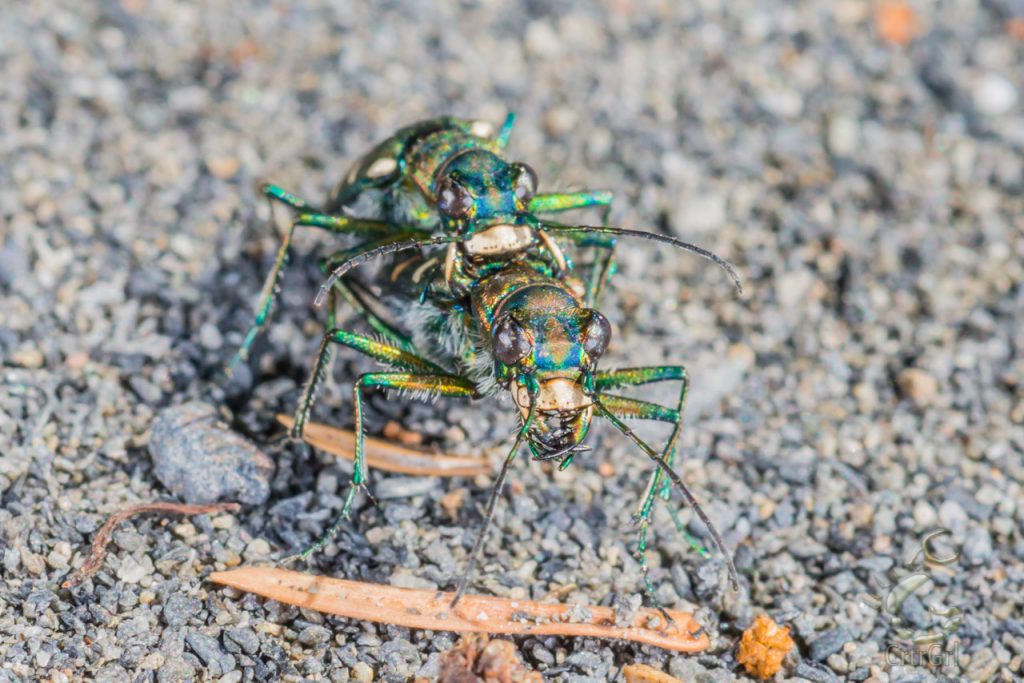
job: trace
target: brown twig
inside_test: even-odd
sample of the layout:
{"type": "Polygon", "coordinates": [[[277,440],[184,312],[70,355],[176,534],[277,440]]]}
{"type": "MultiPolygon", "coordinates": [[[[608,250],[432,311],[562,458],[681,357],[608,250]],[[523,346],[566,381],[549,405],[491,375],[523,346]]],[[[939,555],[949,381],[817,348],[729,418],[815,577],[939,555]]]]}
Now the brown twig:
{"type": "Polygon", "coordinates": [[[244,567],[235,570],[212,573],[208,579],[217,583],[260,595],[280,602],[348,618],[436,631],[479,632],[495,634],[580,636],[635,641],[679,652],[699,652],[709,647],[708,637],[689,613],[668,610],[674,623],[668,625],[658,611],[642,608],[628,625],[617,625],[615,611],[608,607],[552,604],[467,594],[455,609],[449,608],[453,593],[410,589],[305,574],[273,567],[244,567]]]}
{"type": "Polygon", "coordinates": [[[164,502],[143,503],[132,506],[111,515],[96,534],[91,545],[89,554],[82,566],[67,578],[62,585],[63,589],[75,587],[99,570],[106,555],[106,549],[111,539],[114,530],[124,521],[138,514],[154,512],[183,515],[196,515],[224,511],[236,511],[240,509],[240,505],[236,503],[224,503],[205,505],[192,505],[164,502]]]}
{"type": "MultiPolygon", "coordinates": [[[[365,436],[364,445],[366,461],[371,468],[412,475],[448,477],[463,476],[468,477],[491,474],[492,469],[487,459],[482,457],[436,454],[403,446],[384,440],[365,436]]],[[[354,460],[355,435],[352,431],[340,429],[317,423],[306,423],[303,434],[303,440],[310,445],[337,456],[354,460]]],[[[278,414],[276,419],[290,430],[294,422],[293,418],[278,414]]]]}

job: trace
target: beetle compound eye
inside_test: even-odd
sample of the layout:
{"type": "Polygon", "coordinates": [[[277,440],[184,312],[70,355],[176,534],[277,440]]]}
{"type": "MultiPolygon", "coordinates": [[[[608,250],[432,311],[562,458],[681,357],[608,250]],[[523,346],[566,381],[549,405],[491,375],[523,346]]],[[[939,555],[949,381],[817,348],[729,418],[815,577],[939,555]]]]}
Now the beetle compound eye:
{"type": "Polygon", "coordinates": [[[533,344],[526,330],[510,316],[506,316],[495,325],[492,332],[492,344],[495,356],[501,363],[511,366],[522,360],[531,352],[533,344]]]}
{"type": "Polygon", "coordinates": [[[518,163],[516,166],[518,170],[518,176],[516,180],[514,191],[517,199],[524,205],[528,205],[536,193],[538,182],[537,176],[534,170],[528,164],[518,163]]]}
{"type": "Polygon", "coordinates": [[[607,318],[598,311],[591,309],[589,313],[589,318],[583,333],[583,347],[588,356],[595,361],[603,355],[607,349],[611,336],[611,327],[607,318]]]}
{"type": "Polygon", "coordinates": [[[436,190],[437,206],[439,211],[447,216],[455,218],[467,215],[472,207],[473,199],[469,191],[452,178],[447,176],[438,181],[436,190]]]}

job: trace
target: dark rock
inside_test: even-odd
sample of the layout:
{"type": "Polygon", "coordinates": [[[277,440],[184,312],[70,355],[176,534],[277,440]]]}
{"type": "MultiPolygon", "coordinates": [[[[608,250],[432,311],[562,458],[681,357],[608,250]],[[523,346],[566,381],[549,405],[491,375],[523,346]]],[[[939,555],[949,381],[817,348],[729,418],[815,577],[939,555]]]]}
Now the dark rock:
{"type": "Polygon", "coordinates": [[[852,640],[852,636],[849,631],[844,628],[837,628],[825,632],[810,643],[810,658],[816,661],[823,661],[830,655],[840,651],[844,645],[852,640]]]}
{"type": "Polygon", "coordinates": [[[812,665],[806,662],[800,662],[794,672],[795,676],[818,683],[836,683],[840,680],[836,675],[829,670],[812,665]]]}
{"type": "Polygon", "coordinates": [[[404,639],[397,639],[383,642],[380,649],[381,654],[380,658],[386,670],[388,679],[403,680],[410,680],[421,665],[421,654],[415,645],[404,639]]]}
{"type": "Polygon", "coordinates": [[[235,657],[222,651],[216,639],[197,632],[191,632],[185,636],[185,641],[191,649],[203,662],[207,667],[207,673],[214,676],[219,676],[235,669],[236,665],[235,657]]]}
{"type": "Polygon", "coordinates": [[[299,634],[298,641],[304,645],[312,647],[321,645],[329,641],[331,637],[330,630],[322,626],[314,625],[305,628],[299,634]]]}
{"type": "Polygon", "coordinates": [[[190,504],[201,504],[227,500],[253,505],[263,504],[270,495],[270,482],[274,468],[271,459],[252,444],[217,421],[214,408],[204,403],[194,402],[168,408],[162,411],[153,422],[149,447],[156,477],[175,495],[190,504]]]}
{"type": "Polygon", "coordinates": [[[243,652],[250,655],[258,652],[260,644],[258,636],[252,629],[239,627],[240,628],[229,628],[224,630],[224,646],[227,651],[237,654],[243,652]]]}
{"type": "Polygon", "coordinates": [[[993,548],[992,537],[988,530],[982,527],[977,527],[969,530],[962,546],[962,552],[965,563],[971,566],[978,566],[987,562],[993,553],[993,548]]]}
{"type": "Polygon", "coordinates": [[[176,593],[169,596],[163,606],[162,613],[163,620],[169,627],[176,628],[180,627],[186,623],[192,617],[199,613],[202,606],[200,600],[180,593],[176,593]]]}
{"type": "Polygon", "coordinates": [[[900,607],[899,615],[911,625],[918,629],[923,629],[927,627],[930,622],[930,617],[921,600],[915,595],[910,595],[902,604],[900,607]]]}

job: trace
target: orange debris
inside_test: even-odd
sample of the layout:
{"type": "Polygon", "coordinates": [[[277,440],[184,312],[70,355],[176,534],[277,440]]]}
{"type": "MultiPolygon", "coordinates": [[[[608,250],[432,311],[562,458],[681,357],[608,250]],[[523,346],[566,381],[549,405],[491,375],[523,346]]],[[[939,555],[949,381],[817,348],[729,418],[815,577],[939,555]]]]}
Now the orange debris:
{"type": "Polygon", "coordinates": [[[442,653],[438,678],[439,683],[542,683],[543,679],[540,673],[531,670],[523,663],[515,646],[511,641],[502,639],[491,640],[487,635],[474,634],[464,637],[454,648],[442,653]]]}
{"type": "Polygon", "coordinates": [[[1016,39],[1024,41],[1024,17],[1013,17],[1006,22],[1006,28],[1010,35],[1016,39]]]}
{"type": "Polygon", "coordinates": [[[744,632],[738,648],[737,660],[744,665],[748,673],[762,679],[767,679],[779,671],[783,660],[795,645],[789,634],[789,628],[780,626],[766,615],[759,615],[751,626],[744,632]]]}
{"type": "Polygon", "coordinates": [[[879,3],[875,12],[875,27],[882,39],[891,44],[902,46],[908,45],[918,33],[918,19],[913,9],[907,3],[896,0],[886,0],[879,3]]]}
{"type": "Polygon", "coordinates": [[[684,683],[680,679],[676,678],[650,666],[645,664],[632,664],[624,666],[622,670],[626,683],[684,683]]]}

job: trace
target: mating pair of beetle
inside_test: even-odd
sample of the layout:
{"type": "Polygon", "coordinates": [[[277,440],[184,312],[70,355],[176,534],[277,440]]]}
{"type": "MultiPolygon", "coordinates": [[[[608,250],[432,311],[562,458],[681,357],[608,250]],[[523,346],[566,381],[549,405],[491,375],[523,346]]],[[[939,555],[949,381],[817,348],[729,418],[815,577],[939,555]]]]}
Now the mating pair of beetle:
{"type": "Polygon", "coordinates": [[[610,192],[539,193],[536,173],[526,164],[507,161],[503,156],[515,119],[510,113],[500,130],[485,122],[445,117],[424,121],[400,130],[358,161],[321,210],[271,184],[263,192],[296,211],[258,304],[254,321],[230,367],[244,361],[259,330],[266,322],[296,228],[307,225],[364,240],[329,256],[321,263],[328,276],[317,297],[317,305],[327,302],[326,331],[295,414],[291,435],[301,439],[334,344],[350,347],[388,366],[389,371],[364,374],[354,384],[355,462],[349,490],[340,515],[317,542],[300,555],[305,559],[324,546],[350,514],[356,492],[367,485],[363,427],[363,391],[381,387],[420,397],[478,398],[508,391],[520,415],[520,427],[491,492],[484,521],[452,602],[454,608],[466,589],[510,466],[524,441],[535,460],[555,460],[563,470],[581,450],[595,414],[601,416],[636,444],[656,465],[638,511],[639,533],[637,551],[647,591],[651,593],[644,556],[647,529],[656,497],[669,498],[673,483],[706,526],[726,560],[733,589],[739,587],[735,569],[721,538],[687,487],[672,469],[687,390],[687,372],[681,365],[602,370],[597,368],[611,338],[610,322],[595,308],[613,267],[613,249],[617,236],[643,237],[694,252],[721,265],[741,288],[734,268],[711,252],[667,236],[606,226],[572,225],[541,219],[540,215],[590,207],[603,207],[606,220],[613,199],[610,192]],[[677,405],[670,407],[608,393],[614,389],[675,380],[681,384],[677,405]],[[672,434],[659,453],[623,422],[631,417],[672,423],[672,434]],[[353,306],[376,336],[358,334],[336,326],[335,310],[339,297],[353,306]],[[585,282],[559,244],[559,240],[594,249],[595,255],[585,282]],[[381,256],[392,259],[368,285],[349,272],[359,264],[381,256]]]}

